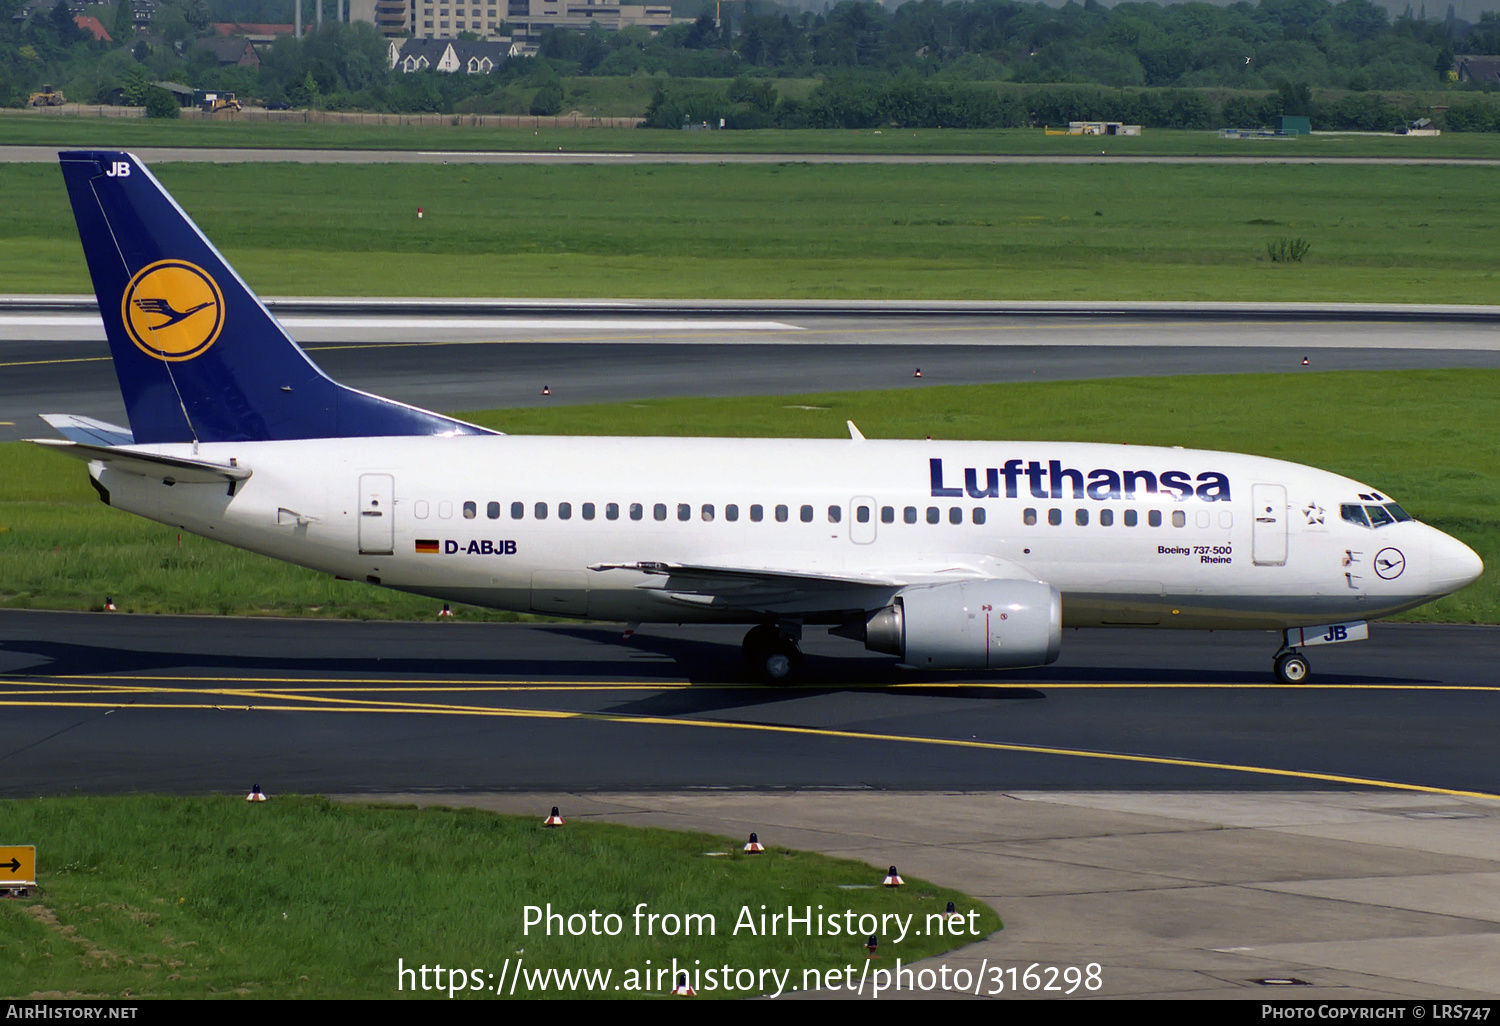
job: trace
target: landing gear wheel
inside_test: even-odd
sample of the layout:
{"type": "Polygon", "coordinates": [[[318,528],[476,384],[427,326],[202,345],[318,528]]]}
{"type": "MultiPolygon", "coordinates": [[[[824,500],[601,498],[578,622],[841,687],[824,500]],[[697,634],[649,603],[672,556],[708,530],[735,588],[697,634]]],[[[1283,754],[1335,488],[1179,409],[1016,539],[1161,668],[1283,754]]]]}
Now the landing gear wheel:
{"type": "Polygon", "coordinates": [[[765,684],[782,685],[793,683],[801,675],[802,655],[794,639],[781,633],[769,625],[763,625],[752,629],[746,635],[742,647],[748,668],[756,679],[765,684]]]}
{"type": "Polygon", "coordinates": [[[1289,651],[1277,656],[1274,662],[1274,672],[1277,679],[1284,684],[1300,684],[1306,681],[1309,675],[1310,669],[1307,659],[1298,651],[1289,651]]]}

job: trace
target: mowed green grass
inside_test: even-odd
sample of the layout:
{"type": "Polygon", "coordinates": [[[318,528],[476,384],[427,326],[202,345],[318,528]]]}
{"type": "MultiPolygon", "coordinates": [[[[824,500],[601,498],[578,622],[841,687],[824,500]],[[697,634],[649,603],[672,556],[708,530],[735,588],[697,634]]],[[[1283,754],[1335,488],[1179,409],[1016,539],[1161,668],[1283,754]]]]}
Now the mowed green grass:
{"type": "MultiPolygon", "coordinates": [[[[1500,370],[1449,370],[1204,376],[928,388],[772,397],[651,400],[625,404],[470,412],[461,416],[512,433],[694,436],[843,437],[850,419],[870,438],[1045,439],[1172,445],[1253,453],[1304,463],[1350,476],[1392,495],[1415,516],[1469,543],[1486,562],[1484,577],[1464,591],[1403,615],[1406,620],[1500,623],[1500,416],[1500,370]]],[[[18,442],[0,446],[0,606],[97,610],[107,594],[125,611],[401,618],[432,617],[438,603],[321,576],[171,530],[99,504],[80,464],[18,442]]],[[[507,618],[510,614],[458,609],[460,617],[507,618]]]]}
{"type": "MultiPolygon", "coordinates": [[[[1217,132],[1149,129],[1137,137],[1049,136],[1040,128],[994,129],[773,129],[746,131],[684,131],[594,127],[543,127],[541,118],[528,128],[479,126],[472,115],[425,115],[427,124],[401,123],[402,115],[386,115],[384,123],[323,123],[289,120],[273,122],[223,119],[167,121],[27,111],[0,115],[0,145],[40,145],[81,148],[159,146],[557,152],[696,153],[842,153],[940,155],[953,154],[1171,156],[1309,156],[1480,159],[1500,157],[1500,136],[1493,133],[1446,133],[1436,138],[1373,134],[1327,134],[1275,140],[1219,139],[1217,132]]],[[[605,79],[581,79],[577,107],[606,116],[625,116],[643,110],[651,95],[631,81],[624,104],[605,79]]],[[[786,94],[803,98],[814,85],[808,79],[777,82],[786,94]]],[[[703,89],[722,88],[723,83],[708,82],[703,89]]]]}
{"type": "MultiPolygon", "coordinates": [[[[346,805],[315,798],[277,797],[255,806],[240,798],[132,797],[12,800],[3,804],[5,842],[36,844],[40,893],[0,903],[0,997],[447,998],[448,974],[437,992],[411,989],[437,979],[418,976],[398,992],[398,965],[459,970],[461,983],[497,987],[503,970],[612,970],[603,997],[634,997],[626,973],[679,962],[688,967],[774,968],[792,973],[792,985],[801,986],[803,970],[863,969],[864,936],[768,937],[733,931],[743,908],[779,910],[912,914],[914,930],[949,903],[973,911],[980,937],[1001,928],[996,912],[958,892],[909,878],[899,891],[880,887],[883,869],[774,846],[758,857],[739,853],[745,840],[572,821],[560,830],[541,827],[545,808],[526,820],[470,810],[346,805]],[[555,913],[616,913],[622,920],[619,936],[547,936],[523,929],[525,905],[550,905],[555,913]],[[637,932],[632,913],[641,901],[648,913],[713,915],[713,936],[663,936],[664,919],[637,932]]],[[[978,937],[907,936],[902,943],[883,937],[881,967],[950,950],[978,937]]],[[[590,996],[582,987],[530,990],[522,983],[515,997],[590,996]]],[[[702,987],[702,997],[748,996],[702,987]]],[[[462,988],[455,998],[485,996],[462,988]]]]}
{"type": "MultiPolygon", "coordinates": [[[[1346,301],[1500,303],[1500,174],[1479,166],[1219,165],[817,165],[792,161],[770,165],[490,166],[462,165],[160,165],[153,170],[255,289],[264,294],[598,297],[1346,301]],[[1302,263],[1271,262],[1266,245],[1282,238],[1306,238],[1312,249],[1302,263]]],[[[0,166],[0,293],[88,293],[89,281],[59,172],[53,165],[0,166]]]]}

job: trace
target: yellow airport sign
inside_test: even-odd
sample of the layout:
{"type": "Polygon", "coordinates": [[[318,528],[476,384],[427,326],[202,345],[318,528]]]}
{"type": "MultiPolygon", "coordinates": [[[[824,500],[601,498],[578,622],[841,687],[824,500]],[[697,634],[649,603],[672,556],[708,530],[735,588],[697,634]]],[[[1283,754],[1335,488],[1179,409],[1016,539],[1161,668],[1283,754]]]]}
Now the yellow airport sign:
{"type": "Polygon", "coordinates": [[[27,846],[0,846],[0,888],[15,886],[36,886],[36,846],[27,846]]]}

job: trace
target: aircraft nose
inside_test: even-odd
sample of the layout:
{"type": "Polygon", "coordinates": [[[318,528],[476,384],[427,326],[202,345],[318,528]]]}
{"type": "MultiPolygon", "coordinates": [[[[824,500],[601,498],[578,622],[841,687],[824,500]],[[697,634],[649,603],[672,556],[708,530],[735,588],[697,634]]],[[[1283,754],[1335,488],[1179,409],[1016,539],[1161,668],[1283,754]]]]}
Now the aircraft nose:
{"type": "Polygon", "coordinates": [[[1430,580],[1434,591],[1443,594],[1456,592],[1477,580],[1484,568],[1480,557],[1468,546],[1457,539],[1437,531],[1432,543],[1430,580]]]}

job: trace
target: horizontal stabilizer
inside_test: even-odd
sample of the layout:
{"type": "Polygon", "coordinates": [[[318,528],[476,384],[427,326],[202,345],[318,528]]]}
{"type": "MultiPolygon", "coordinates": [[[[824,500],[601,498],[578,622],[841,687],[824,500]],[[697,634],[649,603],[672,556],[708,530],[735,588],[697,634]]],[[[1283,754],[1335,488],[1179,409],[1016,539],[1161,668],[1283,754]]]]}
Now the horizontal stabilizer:
{"type": "Polygon", "coordinates": [[[32,443],[52,449],[72,458],[87,462],[100,461],[110,469],[145,477],[158,478],[175,483],[238,483],[252,476],[250,468],[128,449],[52,439],[30,439],[32,443]]]}
{"type": "Polygon", "coordinates": [[[70,441],[106,446],[129,445],[135,441],[130,429],[81,415],[65,414],[41,414],[42,419],[70,441]]]}

